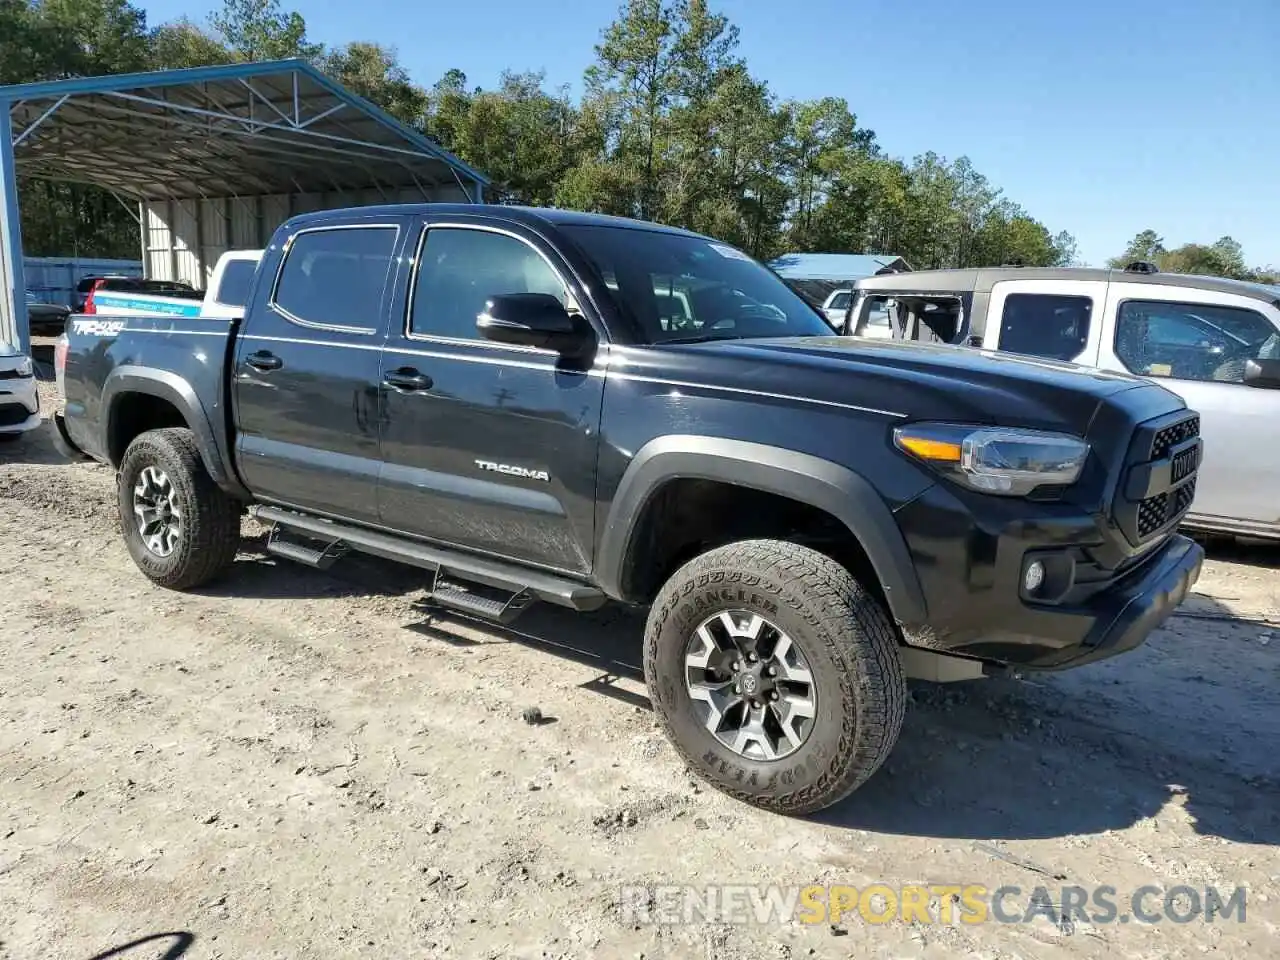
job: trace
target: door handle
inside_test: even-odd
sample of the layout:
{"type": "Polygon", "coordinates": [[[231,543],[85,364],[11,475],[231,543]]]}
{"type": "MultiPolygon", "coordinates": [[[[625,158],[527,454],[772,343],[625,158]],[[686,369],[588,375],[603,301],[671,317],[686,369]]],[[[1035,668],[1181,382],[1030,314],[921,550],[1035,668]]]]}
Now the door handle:
{"type": "Polygon", "coordinates": [[[398,390],[415,391],[431,390],[433,383],[432,378],[411,367],[404,367],[396,370],[386,372],[383,377],[383,383],[398,390]]]}
{"type": "Polygon", "coordinates": [[[245,360],[246,364],[258,370],[263,371],[275,370],[283,366],[283,361],[277,356],[265,350],[249,355],[245,360]]]}

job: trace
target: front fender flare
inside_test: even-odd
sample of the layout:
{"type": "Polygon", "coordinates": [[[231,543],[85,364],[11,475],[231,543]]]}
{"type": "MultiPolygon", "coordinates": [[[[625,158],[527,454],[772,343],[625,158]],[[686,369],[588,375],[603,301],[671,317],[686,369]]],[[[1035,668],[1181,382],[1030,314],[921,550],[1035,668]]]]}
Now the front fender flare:
{"type": "Polygon", "coordinates": [[[895,621],[912,627],[927,623],[927,608],[908,548],[887,505],[866,479],[848,468],[811,455],[752,442],[687,435],[657,437],[637,451],[617,488],[599,544],[596,567],[597,580],[607,595],[628,600],[621,584],[628,554],[632,548],[636,524],[653,494],[669,479],[701,479],[721,481],[802,501],[837,518],[862,545],[878,578],[895,621]]]}
{"type": "MultiPolygon", "coordinates": [[[[238,486],[238,482],[227,469],[219,452],[212,426],[203,405],[195,391],[185,379],[171,372],[132,365],[123,365],[112,370],[104,384],[101,405],[104,415],[102,419],[102,450],[111,456],[111,440],[120,400],[128,394],[143,394],[166,400],[178,410],[195,435],[197,446],[205,466],[214,482],[225,488],[238,486]]],[[[113,457],[112,467],[119,466],[113,457]]]]}

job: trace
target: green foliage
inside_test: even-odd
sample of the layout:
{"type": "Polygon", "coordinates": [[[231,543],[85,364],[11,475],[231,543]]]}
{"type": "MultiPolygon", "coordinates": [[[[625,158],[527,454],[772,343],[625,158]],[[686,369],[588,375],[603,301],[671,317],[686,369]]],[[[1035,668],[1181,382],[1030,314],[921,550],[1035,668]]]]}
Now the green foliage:
{"type": "Polygon", "coordinates": [[[353,92],[379,105],[390,114],[406,124],[420,126],[427,108],[428,98],[426,93],[412,82],[406,70],[399,64],[394,51],[373,43],[355,42],[321,56],[319,66],[353,92]]]}
{"type": "Polygon", "coordinates": [[[300,58],[313,60],[321,55],[323,48],[307,40],[305,19],[299,12],[283,12],[278,0],[224,0],[223,9],[211,16],[210,23],[217,35],[238,58],[246,61],[300,58]]]}
{"type": "Polygon", "coordinates": [[[1280,279],[1280,272],[1271,267],[1248,267],[1241,243],[1226,235],[1210,245],[1191,243],[1172,249],[1166,248],[1163,240],[1154,230],[1148,229],[1136,234],[1121,255],[1110,259],[1107,264],[1114,268],[1122,268],[1136,259],[1153,263],[1163,272],[1214,276],[1276,284],[1280,279]]]}
{"type": "MultiPolygon", "coordinates": [[[[624,0],[614,21],[602,31],[579,103],[546,86],[542,73],[506,72],[495,89],[470,88],[465,74],[452,68],[428,89],[416,84],[392,49],[361,41],[328,50],[308,39],[305,18],[274,0],[227,0],[205,25],[184,18],[149,29],[141,9],[124,0],[0,0],[0,83],[289,57],[303,57],[406,124],[421,130],[493,179],[498,201],[569,207],[652,219],[717,236],[764,259],[786,251],[879,252],[901,255],[917,268],[1018,262],[1030,265],[1067,264],[1075,258],[1075,240],[1065,232],[1054,234],[994,186],[963,157],[952,160],[930,152],[909,161],[889,156],[844,99],[780,102],[739,56],[737,28],[707,0],[624,0]]],[[[107,193],[77,184],[23,183],[24,234],[29,252],[136,256],[137,228],[128,210],[107,193]]],[[[1243,271],[1243,257],[1224,240],[1196,255],[1243,271]]]]}
{"type": "Polygon", "coordinates": [[[161,25],[151,32],[151,69],[180,69],[236,62],[236,54],[210,32],[187,19],[161,25]]]}

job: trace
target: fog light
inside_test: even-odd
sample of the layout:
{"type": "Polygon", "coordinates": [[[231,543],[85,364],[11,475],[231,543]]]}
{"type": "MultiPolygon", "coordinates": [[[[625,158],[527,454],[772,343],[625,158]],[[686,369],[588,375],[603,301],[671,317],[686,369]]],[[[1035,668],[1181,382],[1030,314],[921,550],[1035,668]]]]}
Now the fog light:
{"type": "Polygon", "coordinates": [[[1024,589],[1026,593],[1030,595],[1035,593],[1045,581],[1045,568],[1043,563],[1037,559],[1026,566],[1024,573],[1024,589]]]}

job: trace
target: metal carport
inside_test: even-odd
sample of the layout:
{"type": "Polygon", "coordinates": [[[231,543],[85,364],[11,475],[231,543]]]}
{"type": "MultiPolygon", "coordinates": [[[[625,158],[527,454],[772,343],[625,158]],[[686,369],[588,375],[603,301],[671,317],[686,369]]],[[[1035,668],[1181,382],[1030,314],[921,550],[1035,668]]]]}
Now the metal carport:
{"type": "Polygon", "coordinates": [[[0,338],[29,350],[17,176],[94,185],[109,190],[137,215],[144,272],[157,279],[181,279],[202,287],[218,256],[227,249],[262,247],[276,226],[295,213],[342,206],[401,201],[483,202],[487,178],[424,136],[348,90],[303,60],[285,60],[55,81],[0,87],[0,338]]]}

